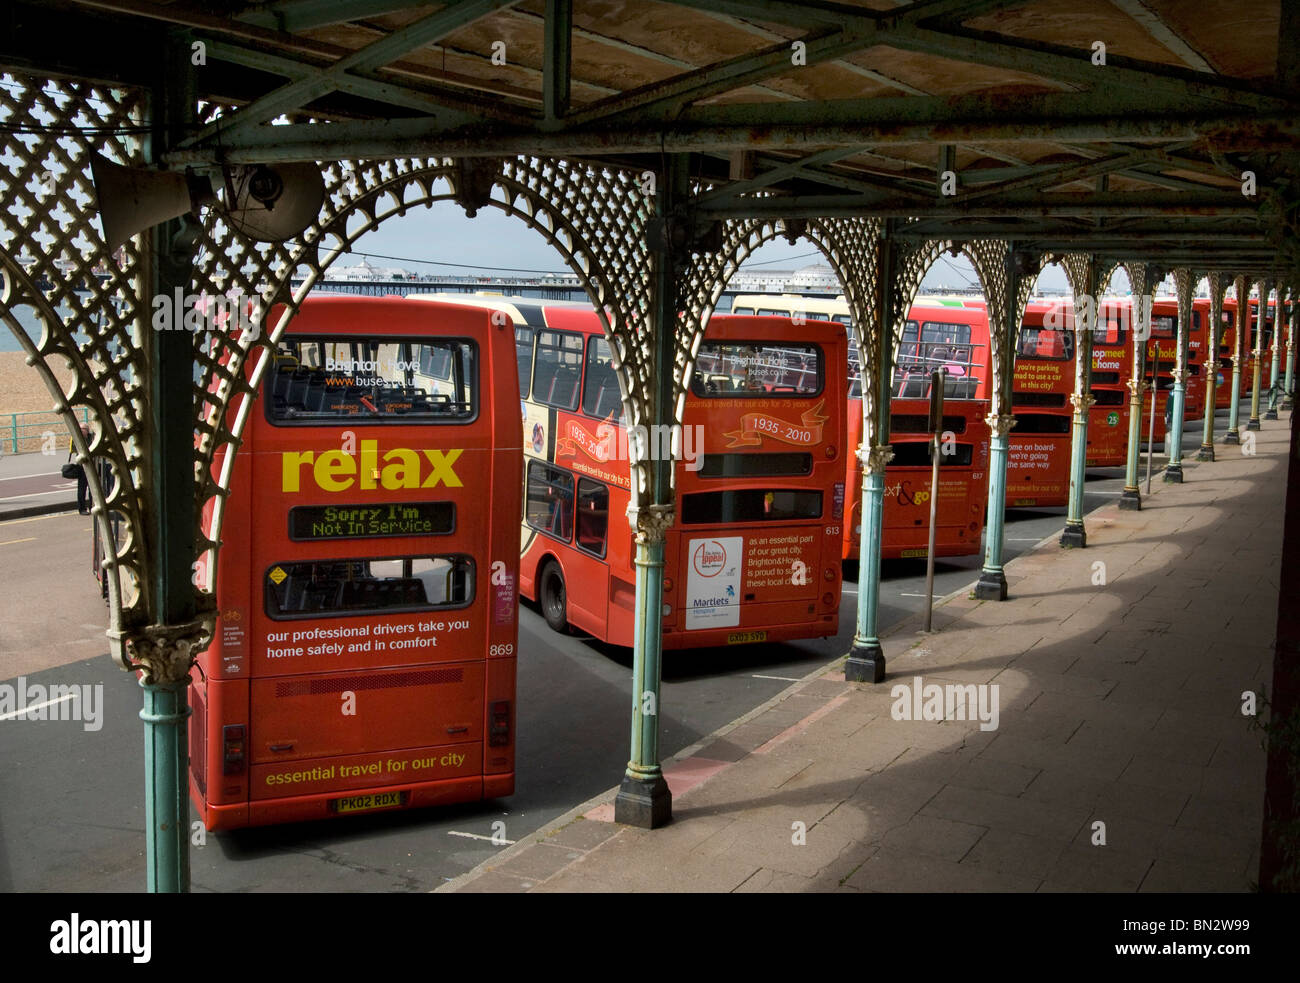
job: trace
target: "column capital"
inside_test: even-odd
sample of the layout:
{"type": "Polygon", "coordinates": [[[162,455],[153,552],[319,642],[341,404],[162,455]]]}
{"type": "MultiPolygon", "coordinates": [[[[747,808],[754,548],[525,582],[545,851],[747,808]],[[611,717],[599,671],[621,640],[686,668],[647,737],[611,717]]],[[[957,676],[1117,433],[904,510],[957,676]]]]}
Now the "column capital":
{"type": "Polygon", "coordinates": [[[198,652],[207,647],[213,636],[215,625],[215,614],[208,614],[194,621],[178,625],[151,625],[124,633],[125,649],[125,661],[130,669],[143,671],[143,684],[158,685],[177,683],[188,678],[198,652]]]}
{"type": "Polygon", "coordinates": [[[666,538],[666,532],[672,525],[674,520],[675,506],[670,504],[650,504],[642,506],[629,505],[626,514],[634,533],[635,541],[639,544],[648,544],[663,543],[666,538]]]}
{"type": "Polygon", "coordinates": [[[887,445],[877,445],[868,449],[864,447],[859,449],[858,456],[866,474],[884,473],[887,463],[893,458],[892,446],[887,445]]]}
{"type": "Polygon", "coordinates": [[[990,414],[985,419],[992,431],[991,436],[995,437],[1006,438],[1015,425],[1016,421],[1014,415],[1010,414],[990,414]]]}
{"type": "Polygon", "coordinates": [[[1085,393],[1081,394],[1075,393],[1070,395],[1070,402],[1079,412],[1085,412],[1095,403],[1095,399],[1091,393],[1085,393]]]}

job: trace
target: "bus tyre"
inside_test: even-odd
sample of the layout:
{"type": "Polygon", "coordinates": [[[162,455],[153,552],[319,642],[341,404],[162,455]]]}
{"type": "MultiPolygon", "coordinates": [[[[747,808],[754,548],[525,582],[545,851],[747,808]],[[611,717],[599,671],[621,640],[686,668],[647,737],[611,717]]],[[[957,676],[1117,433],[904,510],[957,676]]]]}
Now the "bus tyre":
{"type": "Polygon", "coordinates": [[[543,615],[549,627],[556,632],[568,633],[566,588],[561,570],[557,562],[551,561],[545,565],[540,578],[539,600],[543,615]]]}

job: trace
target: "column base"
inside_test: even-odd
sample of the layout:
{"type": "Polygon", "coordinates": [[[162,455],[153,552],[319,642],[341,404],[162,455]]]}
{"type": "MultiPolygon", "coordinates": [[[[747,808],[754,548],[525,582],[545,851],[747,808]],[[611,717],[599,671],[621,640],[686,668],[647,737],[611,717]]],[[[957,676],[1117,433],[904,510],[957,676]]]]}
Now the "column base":
{"type": "Polygon", "coordinates": [[[1280,405],[1280,409],[1289,411],[1293,409],[1293,400],[1292,396],[1288,394],[1283,396],[1280,405]]]}
{"type": "Polygon", "coordinates": [[[1166,483],[1183,483],[1183,469],[1181,463],[1177,464],[1170,464],[1166,466],[1162,480],[1166,483]]]}
{"type": "Polygon", "coordinates": [[[992,571],[982,570],[980,577],[970,595],[973,599],[982,600],[1005,601],[1007,597],[1007,584],[1003,570],[992,571]]]}
{"type": "Polygon", "coordinates": [[[884,679],[886,662],[879,642],[861,643],[855,639],[845,664],[845,681],[879,683],[884,679]]]}
{"type": "Polygon", "coordinates": [[[1086,548],[1086,533],[1083,523],[1076,524],[1067,524],[1061,535],[1059,542],[1062,547],[1069,548],[1086,548]]]}
{"type": "Polygon", "coordinates": [[[1223,439],[1223,443],[1233,445],[1240,445],[1240,439],[1239,434],[1236,429],[1227,431],[1223,439]]]}
{"type": "Polygon", "coordinates": [[[1207,445],[1203,444],[1200,448],[1195,459],[1199,462],[1212,462],[1216,461],[1214,447],[1211,445],[1207,445]]]}
{"type": "Polygon", "coordinates": [[[1257,431],[1261,430],[1260,420],[1256,418],[1252,418],[1248,423],[1246,429],[1249,431],[1257,431]]]}
{"type": "Polygon", "coordinates": [[[1118,502],[1118,506],[1120,510],[1131,510],[1140,511],[1142,507],[1141,502],[1141,493],[1139,488],[1125,488],[1118,502]]]}
{"type": "Polygon", "coordinates": [[[666,825],[671,819],[672,795],[662,775],[649,779],[636,779],[625,775],[615,800],[615,822],[644,829],[655,829],[666,825]]]}

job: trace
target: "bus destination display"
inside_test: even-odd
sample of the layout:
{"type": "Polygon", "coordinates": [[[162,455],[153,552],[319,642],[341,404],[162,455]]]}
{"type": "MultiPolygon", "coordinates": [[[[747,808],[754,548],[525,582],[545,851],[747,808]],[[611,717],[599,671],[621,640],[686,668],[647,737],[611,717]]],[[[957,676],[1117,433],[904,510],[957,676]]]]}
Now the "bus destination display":
{"type": "Polygon", "coordinates": [[[455,505],[449,502],[420,502],[341,506],[294,506],[289,513],[289,536],[295,541],[350,538],[367,538],[449,534],[454,530],[455,505]]]}

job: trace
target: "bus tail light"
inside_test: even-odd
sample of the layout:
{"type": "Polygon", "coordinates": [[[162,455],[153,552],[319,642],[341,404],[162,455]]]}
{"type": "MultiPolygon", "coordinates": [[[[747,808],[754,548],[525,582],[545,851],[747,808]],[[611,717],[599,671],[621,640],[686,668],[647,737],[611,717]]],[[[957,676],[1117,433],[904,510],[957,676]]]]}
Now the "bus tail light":
{"type": "Polygon", "coordinates": [[[671,577],[664,577],[662,583],[662,589],[664,593],[668,593],[672,591],[674,583],[671,577]]]}
{"type": "Polygon", "coordinates": [[[223,775],[242,774],[245,768],[246,730],[245,725],[225,725],[223,729],[223,775]]]}
{"type": "Polygon", "coordinates": [[[489,747],[498,747],[507,746],[510,742],[510,701],[497,701],[490,704],[489,747]]]}
{"type": "Polygon", "coordinates": [[[824,574],[826,581],[833,581],[836,575],[836,571],[830,567],[826,567],[824,574]]]}
{"type": "Polygon", "coordinates": [[[834,605],[835,597],[832,593],[828,592],[823,595],[822,600],[823,605],[828,607],[834,605]]]}

